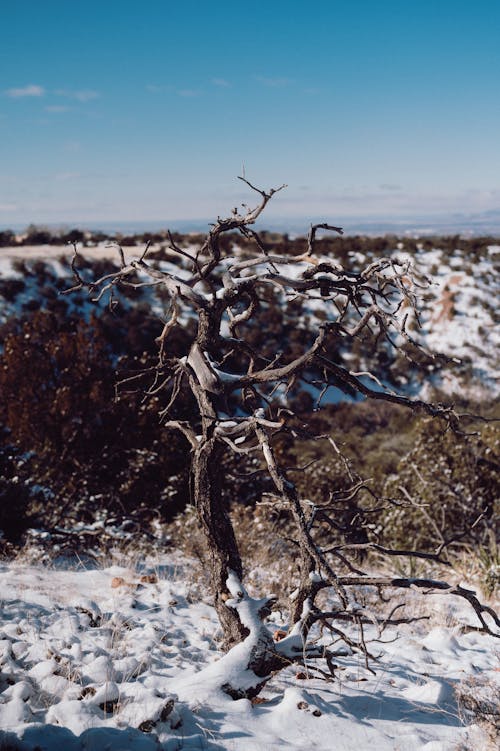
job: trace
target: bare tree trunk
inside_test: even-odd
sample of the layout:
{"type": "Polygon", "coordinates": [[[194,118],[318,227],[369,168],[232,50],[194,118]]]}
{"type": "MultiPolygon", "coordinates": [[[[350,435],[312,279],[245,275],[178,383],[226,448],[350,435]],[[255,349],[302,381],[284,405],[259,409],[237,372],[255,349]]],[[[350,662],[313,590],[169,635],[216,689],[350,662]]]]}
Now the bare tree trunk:
{"type": "Polygon", "coordinates": [[[212,437],[201,441],[199,446],[193,453],[191,473],[191,484],[192,498],[206,539],[208,551],[211,583],[215,598],[215,606],[224,634],[224,648],[227,649],[239,642],[248,634],[248,630],[243,626],[235,609],[227,607],[225,603],[231,596],[227,587],[227,581],[230,570],[242,580],[242,563],[233,528],[227,509],[221,499],[221,448],[216,438],[212,437]]]}

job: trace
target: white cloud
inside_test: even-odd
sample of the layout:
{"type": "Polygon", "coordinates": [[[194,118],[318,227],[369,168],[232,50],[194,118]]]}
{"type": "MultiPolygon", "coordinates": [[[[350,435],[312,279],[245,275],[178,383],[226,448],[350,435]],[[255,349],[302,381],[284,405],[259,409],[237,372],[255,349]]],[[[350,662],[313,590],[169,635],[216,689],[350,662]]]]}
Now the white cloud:
{"type": "Polygon", "coordinates": [[[81,148],[81,142],[74,140],[69,140],[62,143],[62,148],[65,152],[72,153],[76,153],[80,152],[81,148]]]}
{"type": "Polygon", "coordinates": [[[185,98],[193,98],[198,96],[202,93],[200,90],[188,88],[177,89],[172,85],[165,85],[147,84],[145,88],[150,94],[173,94],[185,98]]]}
{"type": "Polygon", "coordinates": [[[68,106],[64,105],[49,105],[44,108],[46,112],[57,113],[62,113],[70,111],[72,109],[68,106]]]}
{"type": "Polygon", "coordinates": [[[403,189],[401,185],[394,183],[384,183],[379,185],[379,189],[382,191],[395,192],[401,192],[403,189]]]}
{"type": "Polygon", "coordinates": [[[274,77],[256,76],[255,79],[260,83],[265,86],[273,88],[285,87],[291,84],[292,80],[288,78],[284,77],[274,77]]]}
{"type": "Polygon", "coordinates": [[[41,97],[45,95],[45,90],[42,86],[31,84],[24,87],[18,88],[11,88],[5,91],[6,95],[12,98],[35,97],[41,97]]]}
{"type": "Polygon", "coordinates": [[[84,90],[77,90],[59,89],[55,91],[55,95],[75,100],[82,102],[86,102],[100,97],[100,93],[94,90],[82,89],[84,90]]]}
{"type": "Polygon", "coordinates": [[[14,204],[1,204],[0,202],[0,212],[9,212],[16,211],[18,207],[14,204]]]}
{"type": "Polygon", "coordinates": [[[223,78],[211,78],[211,83],[215,86],[222,88],[226,88],[231,87],[231,83],[225,79],[223,78]]]}
{"type": "Polygon", "coordinates": [[[76,180],[80,178],[81,174],[77,172],[62,172],[54,174],[54,179],[59,182],[66,182],[76,180]]]}
{"type": "Polygon", "coordinates": [[[160,93],[164,93],[170,90],[172,88],[171,87],[163,85],[149,84],[146,85],[146,90],[151,93],[155,94],[160,93]]]}

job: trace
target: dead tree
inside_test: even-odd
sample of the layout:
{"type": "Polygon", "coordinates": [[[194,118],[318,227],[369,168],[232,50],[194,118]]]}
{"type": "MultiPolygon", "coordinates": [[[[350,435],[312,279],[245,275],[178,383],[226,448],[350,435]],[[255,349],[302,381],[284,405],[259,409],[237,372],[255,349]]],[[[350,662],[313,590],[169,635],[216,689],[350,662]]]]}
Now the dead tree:
{"type": "MultiPolygon", "coordinates": [[[[500,621],[492,609],[480,604],[473,592],[441,581],[384,576],[375,577],[360,569],[357,556],[361,548],[389,556],[410,556],[440,560],[444,544],[433,554],[410,550],[390,550],[375,542],[320,545],[315,534],[319,525],[336,526],[335,503],[317,507],[299,496],[290,471],[279,464],[275,449],[275,437],[285,431],[298,438],[298,429],[290,426],[291,411],[286,408],[286,392],[313,377],[323,392],[332,385],[363,397],[394,403],[444,421],[451,429],[457,429],[458,418],[453,409],[390,391],[371,372],[353,372],[338,346],[363,336],[398,349],[405,343],[422,350],[405,328],[409,314],[418,321],[415,292],[421,280],[409,263],[389,257],[380,258],[355,271],[344,268],[333,259],[318,256],[318,230],[343,234],[341,228],[325,224],[312,225],[301,253],[294,256],[273,253],[252,226],[277,190],[262,191],[240,178],[260,196],[256,208],[234,209],[230,217],[216,220],[198,252],[189,252],[170,239],[170,248],[184,266],[178,274],[147,261],[148,246],[136,260],[127,261],[120,247],[120,269],[88,283],[79,270],[76,246],[72,266],[76,282],[70,291],[86,287],[96,300],[125,286],[161,286],[168,293],[169,309],[158,343],[158,360],[151,377],[148,393],[168,392],[168,403],[161,415],[165,429],[180,430],[191,446],[191,494],[206,539],[214,601],[223,631],[226,650],[237,645],[246,681],[229,680],[222,686],[232,697],[255,696],[273,672],[290,663],[328,656],[326,649],[307,643],[311,627],[318,622],[367,656],[362,624],[374,617],[356,602],[354,593],[359,585],[385,589],[408,589],[456,594],[471,602],[483,630],[490,632],[500,621]],[[220,493],[220,459],[224,451],[260,457],[261,468],[272,482],[272,502],[287,512],[294,522],[297,557],[296,587],[289,597],[289,628],[285,637],[275,641],[264,622],[276,599],[272,596],[257,600],[249,596],[243,585],[243,566],[234,530],[220,493]],[[322,313],[313,317],[311,330],[304,332],[304,350],[297,355],[278,351],[270,358],[251,347],[246,336],[259,309],[272,296],[284,310],[291,302],[322,313]],[[196,332],[184,357],[169,357],[168,336],[175,327],[182,326],[186,316],[196,320],[196,332]],[[195,421],[176,420],[171,413],[186,386],[195,399],[198,415],[195,421]],[[228,233],[239,233],[254,249],[239,252],[220,239],[228,233]],[[338,626],[347,618],[356,621],[362,635],[355,641],[338,626]],[[334,596],[327,610],[318,605],[319,593],[330,589],[334,596]],[[227,362],[238,363],[230,370],[227,362]]],[[[369,491],[365,483],[354,479],[346,497],[369,491]]]]}

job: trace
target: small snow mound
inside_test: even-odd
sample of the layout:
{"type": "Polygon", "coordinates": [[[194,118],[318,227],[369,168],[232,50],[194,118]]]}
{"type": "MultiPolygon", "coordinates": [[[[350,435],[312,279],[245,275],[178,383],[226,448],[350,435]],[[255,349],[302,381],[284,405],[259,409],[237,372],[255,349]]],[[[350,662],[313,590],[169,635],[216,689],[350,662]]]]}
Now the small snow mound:
{"type": "Polygon", "coordinates": [[[275,711],[279,713],[283,713],[288,714],[289,712],[293,713],[297,711],[307,712],[317,717],[321,716],[321,712],[314,702],[312,698],[307,692],[302,689],[294,687],[290,687],[285,690],[282,699],[275,711]]]}
{"type": "Polygon", "coordinates": [[[421,640],[421,644],[428,650],[440,652],[455,653],[460,650],[460,645],[452,632],[445,628],[441,627],[437,627],[432,630],[429,633],[425,638],[421,640]]]}
{"type": "Polygon", "coordinates": [[[97,708],[77,699],[64,700],[50,707],[46,715],[46,722],[50,725],[55,725],[70,730],[74,735],[78,736],[90,728],[102,726],[103,722],[102,713],[97,710],[97,708]]]}
{"type": "Polygon", "coordinates": [[[118,685],[114,681],[110,681],[99,687],[94,695],[90,697],[89,701],[94,704],[99,705],[105,705],[109,703],[114,703],[118,701],[120,694],[118,685]]]}
{"type": "Polygon", "coordinates": [[[444,703],[451,697],[452,691],[448,685],[441,681],[433,679],[419,685],[412,686],[402,691],[402,695],[407,699],[412,702],[437,705],[444,703]]]}
{"type": "Polygon", "coordinates": [[[84,677],[94,683],[103,684],[109,680],[112,672],[112,665],[111,658],[107,655],[102,655],[94,658],[90,657],[88,663],[83,666],[83,671],[84,677]]]}

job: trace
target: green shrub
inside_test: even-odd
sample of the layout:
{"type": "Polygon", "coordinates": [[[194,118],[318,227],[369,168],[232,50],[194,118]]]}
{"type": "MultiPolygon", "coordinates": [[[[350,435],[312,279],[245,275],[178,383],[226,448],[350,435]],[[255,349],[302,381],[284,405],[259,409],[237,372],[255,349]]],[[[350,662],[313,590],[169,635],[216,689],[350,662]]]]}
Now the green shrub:
{"type": "Polygon", "coordinates": [[[387,477],[383,494],[396,500],[402,505],[390,505],[384,513],[381,533],[384,541],[406,548],[432,550],[444,541],[453,541],[454,547],[466,544],[485,544],[498,521],[500,490],[500,465],[495,457],[499,456],[500,436],[492,426],[483,427],[480,435],[456,435],[450,431],[444,433],[440,426],[427,419],[421,419],[413,448],[401,459],[394,475],[387,477]]]}

